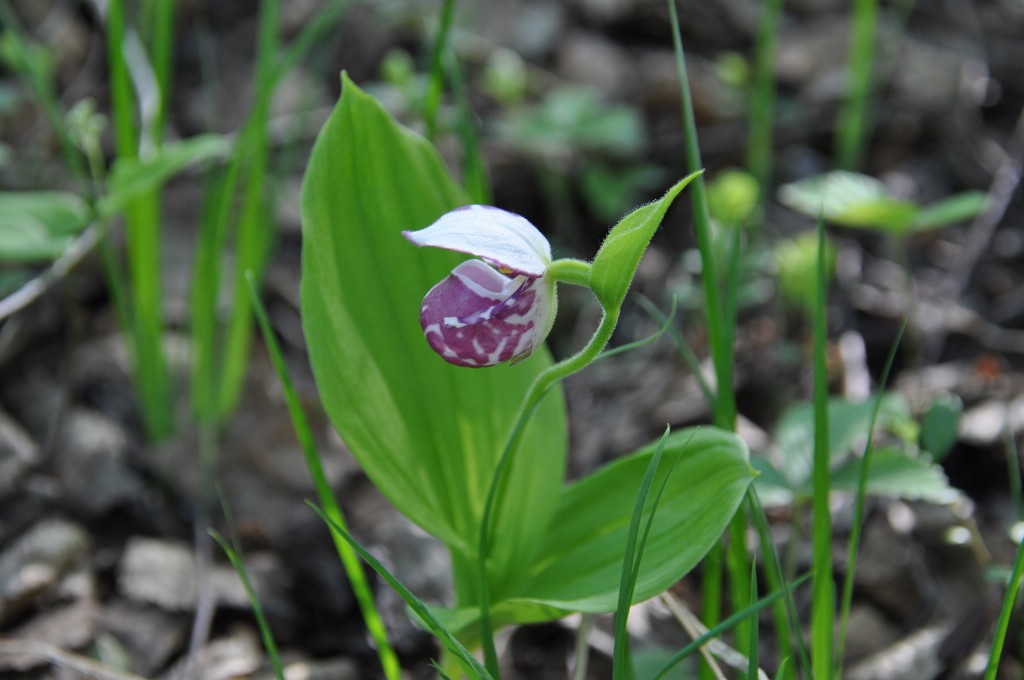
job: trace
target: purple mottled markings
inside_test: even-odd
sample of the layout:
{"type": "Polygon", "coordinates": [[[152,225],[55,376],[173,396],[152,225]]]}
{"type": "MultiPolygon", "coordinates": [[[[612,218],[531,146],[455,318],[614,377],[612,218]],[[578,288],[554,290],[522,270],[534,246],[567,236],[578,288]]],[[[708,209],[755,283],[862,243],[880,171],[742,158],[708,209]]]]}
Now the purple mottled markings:
{"type": "Polygon", "coordinates": [[[510,279],[478,260],[471,260],[461,264],[448,276],[428,292],[421,307],[421,324],[429,345],[448,362],[465,367],[493,366],[515,358],[526,356],[533,351],[537,334],[538,296],[544,289],[542,280],[520,276],[510,279]]]}

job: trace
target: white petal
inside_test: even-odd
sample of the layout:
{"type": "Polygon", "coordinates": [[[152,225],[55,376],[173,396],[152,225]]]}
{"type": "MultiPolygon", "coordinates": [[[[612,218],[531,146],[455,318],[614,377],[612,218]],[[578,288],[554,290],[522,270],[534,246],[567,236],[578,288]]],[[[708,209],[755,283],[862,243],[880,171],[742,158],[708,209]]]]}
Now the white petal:
{"type": "Polygon", "coordinates": [[[482,205],[470,205],[459,208],[444,215],[427,228],[415,232],[403,231],[405,237],[416,245],[437,247],[470,254],[483,258],[498,267],[531,277],[541,277],[551,261],[550,244],[537,228],[521,216],[495,207],[482,205]]]}

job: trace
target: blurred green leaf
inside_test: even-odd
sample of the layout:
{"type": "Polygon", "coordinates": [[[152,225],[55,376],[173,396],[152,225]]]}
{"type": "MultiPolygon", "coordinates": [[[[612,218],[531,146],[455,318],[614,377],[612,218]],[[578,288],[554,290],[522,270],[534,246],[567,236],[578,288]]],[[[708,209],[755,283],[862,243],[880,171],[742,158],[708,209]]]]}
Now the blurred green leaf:
{"type": "Polygon", "coordinates": [[[653,235],[674,199],[699,173],[693,173],[672,186],[661,199],[638,208],[625,216],[607,235],[593,262],[591,276],[591,288],[606,310],[618,310],[621,306],[640,261],[653,235]]]}
{"type": "MultiPolygon", "coordinates": [[[[419,325],[419,308],[424,294],[466,256],[441,250],[415,248],[403,238],[400,231],[421,229],[467,200],[429,142],[397,124],[380,105],[343,74],[342,97],[318,137],[304,178],[302,205],[303,229],[302,313],[311,362],[325,408],[338,432],[372,481],[400,511],[451,547],[460,603],[475,598],[475,554],[486,493],[522,397],[535,376],[551,362],[543,349],[517,365],[471,370],[450,365],[430,349],[419,325]]],[[[525,430],[521,448],[505,475],[504,497],[513,511],[499,512],[493,533],[491,591],[495,602],[507,596],[510,582],[517,579],[533,560],[541,536],[554,512],[564,477],[567,436],[562,392],[556,388],[542,402],[525,430]]]]}
{"type": "Polygon", "coordinates": [[[754,215],[758,206],[759,188],[756,178],[748,172],[735,169],[730,169],[718,173],[707,185],[708,208],[712,218],[723,225],[732,226],[742,226],[747,224],[754,215]]]}
{"type": "MultiPolygon", "coordinates": [[[[812,316],[816,302],[817,271],[818,257],[818,235],[814,232],[806,232],[791,240],[781,240],[775,245],[774,254],[778,271],[778,280],[779,290],[785,302],[802,310],[808,317],[812,316]]],[[[826,283],[830,282],[834,274],[836,254],[834,248],[826,237],[825,242],[826,274],[826,283]]]]}
{"type": "Polygon", "coordinates": [[[226,157],[231,148],[231,142],[224,136],[213,134],[202,134],[182,141],[166,143],[152,155],[144,158],[128,157],[119,157],[113,166],[108,183],[109,194],[101,200],[99,208],[101,214],[108,216],[118,213],[130,201],[161,186],[172,177],[192,165],[218,158],[226,157]]]}
{"type": "Polygon", "coordinates": [[[984,211],[987,200],[987,193],[979,191],[969,191],[952,196],[921,209],[910,226],[910,230],[915,232],[928,230],[942,227],[972,219],[984,211]]]}
{"type": "MultiPolygon", "coordinates": [[[[894,497],[909,500],[919,500],[937,503],[950,503],[959,496],[959,492],[950,486],[947,477],[939,465],[918,457],[911,457],[900,451],[888,448],[875,451],[872,455],[867,482],[867,493],[872,495],[894,497]]],[[[862,458],[849,461],[832,473],[832,486],[836,489],[855,493],[858,485],[862,458]]]]}
{"type": "Polygon", "coordinates": [[[31,191],[27,192],[0,192],[0,260],[23,262],[35,262],[51,260],[60,256],[74,238],[88,223],[89,211],[84,201],[75,194],[57,191],[31,191]]]}
{"type": "Polygon", "coordinates": [[[920,446],[939,460],[946,456],[957,442],[959,422],[963,411],[963,403],[957,395],[947,394],[937,398],[921,418],[920,427],[920,446]]]}
{"type": "Polygon", "coordinates": [[[636,205],[641,194],[663,183],[665,172],[660,168],[650,165],[629,166],[624,168],[612,168],[600,162],[587,163],[581,178],[581,190],[589,208],[600,218],[610,221],[614,220],[636,205]]]}
{"type": "Polygon", "coordinates": [[[919,212],[918,205],[891,197],[881,182],[869,176],[847,171],[834,171],[821,175],[808,178],[779,187],[779,199],[784,205],[816,219],[820,213],[826,221],[843,226],[876,229],[896,234],[904,234],[919,212]]]}
{"type": "MultiPolygon", "coordinates": [[[[812,464],[814,425],[813,406],[804,402],[788,410],[781,418],[776,431],[776,447],[782,462],[781,471],[791,489],[809,493],[812,464]]],[[[833,469],[845,463],[852,453],[855,445],[866,439],[874,405],[874,398],[855,403],[840,399],[831,399],[828,406],[830,461],[833,469]]],[[[880,430],[910,419],[909,408],[902,396],[892,393],[884,395],[880,408],[876,426],[880,430]]]]}
{"type": "Polygon", "coordinates": [[[643,125],[639,114],[631,107],[605,105],[594,88],[579,85],[561,87],[551,90],[537,106],[514,111],[500,128],[504,137],[527,150],[544,157],[563,155],[576,150],[626,156],[638,153],[644,146],[643,125]]]}

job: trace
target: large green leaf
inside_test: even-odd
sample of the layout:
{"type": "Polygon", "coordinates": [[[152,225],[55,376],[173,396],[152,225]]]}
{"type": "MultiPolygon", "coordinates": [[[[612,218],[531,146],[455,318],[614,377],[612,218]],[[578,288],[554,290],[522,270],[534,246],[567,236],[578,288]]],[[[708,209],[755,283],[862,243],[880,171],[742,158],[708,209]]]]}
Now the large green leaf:
{"type": "Polygon", "coordinates": [[[89,211],[84,201],[76,195],[59,191],[29,191],[25,192],[0,192],[0,260],[13,261],[43,261],[58,258],[69,245],[75,235],[84,228],[88,221],[89,211]]]}
{"type": "MultiPolygon", "coordinates": [[[[612,462],[595,473],[569,486],[561,495],[558,511],[540,549],[541,557],[526,574],[524,582],[516,588],[517,598],[573,611],[604,612],[615,610],[627,533],[635,498],[657,443],[653,443],[638,452],[612,462]]],[[[633,601],[642,601],[662,592],[696,565],[722,535],[756,473],[749,465],[747,447],[736,435],[710,426],[673,432],[666,442],[663,461],[651,487],[658,488],[669,469],[673,470],[655,512],[653,525],[647,540],[633,601]]],[[[646,524],[650,508],[646,509],[640,524],[646,524]]]]}
{"type": "MultiPolygon", "coordinates": [[[[658,443],[653,443],[639,451],[612,462],[591,475],[568,486],[560,496],[558,510],[533,563],[505,602],[496,602],[491,613],[499,624],[545,621],[571,612],[610,612],[616,609],[623,559],[635,498],[658,443]]],[[[636,603],[662,592],[692,569],[721,537],[756,473],[748,462],[748,447],[735,435],[711,426],[678,431],[667,438],[663,460],[651,488],[659,488],[670,469],[672,473],[654,514],[654,521],[646,543],[633,599],[636,603]]],[[[443,620],[471,645],[476,639],[477,611],[471,607],[443,613],[443,620]]],[[[651,514],[648,507],[641,518],[642,526],[651,514]]]]}
{"type": "MultiPolygon", "coordinates": [[[[464,256],[437,250],[415,248],[402,237],[401,230],[424,228],[445,212],[465,203],[465,196],[449,176],[435,150],[425,140],[395,123],[379,104],[343,75],[343,95],[318,137],[305,176],[302,200],[303,230],[302,312],[310,358],[323,403],[335,427],[368,475],[397,508],[452,548],[459,604],[474,604],[473,563],[486,493],[521,398],[535,375],[551,362],[546,350],[517,365],[480,369],[454,368],[432,352],[424,339],[418,317],[421,300],[464,256]]],[[[528,426],[506,477],[492,542],[492,596],[506,597],[508,584],[530,564],[553,513],[564,478],[566,427],[562,393],[556,389],[544,399],[528,426]]]]}

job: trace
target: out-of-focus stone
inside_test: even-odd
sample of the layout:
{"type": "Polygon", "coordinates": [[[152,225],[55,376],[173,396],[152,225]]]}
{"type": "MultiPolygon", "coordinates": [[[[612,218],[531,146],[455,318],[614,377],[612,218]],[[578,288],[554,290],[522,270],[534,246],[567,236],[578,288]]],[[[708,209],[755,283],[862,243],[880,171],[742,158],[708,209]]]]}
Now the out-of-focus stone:
{"type": "Polygon", "coordinates": [[[184,657],[166,673],[160,676],[165,680],[185,680],[191,677],[199,677],[205,680],[233,680],[240,677],[247,677],[261,668],[265,654],[254,631],[245,627],[238,627],[227,636],[210,641],[201,651],[195,669],[189,668],[188,659],[184,657]],[[189,674],[194,670],[196,675],[189,674]]]}
{"type": "Polygon", "coordinates": [[[55,455],[55,469],[62,486],[65,498],[70,505],[90,516],[102,514],[121,504],[133,501],[145,494],[144,485],[127,463],[128,438],[120,424],[95,411],[80,408],[70,411],[62,422],[55,455]]]}
{"type": "Polygon", "coordinates": [[[39,457],[39,451],[37,445],[19,423],[4,412],[0,410],[0,502],[15,491],[23,475],[38,463],[39,457]]]}
{"type": "Polygon", "coordinates": [[[165,667],[172,657],[184,644],[190,627],[190,616],[172,613],[153,607],[137,605],[118,599],[103,607],[99,617],[99,628],[117,641],[129,658],[131,670],[146,677],[151,677],[161,668],[165,667]]]}
{"type": "Polygon", "coordinates": [[[936,677],[944,670],[939,658],[938,650],[949,629],[949,625],[941,624],[921,629],[904,638],[887,648],[873,655],[849,670],[847,677],[851,680],[876,680],[880,678],[891,680],[930,680],[936,677]]]}
{"type": "Polygon", "coordinates": [[[528,61],[541,61],[553,51],[560,37],[564,34],[567,19],[564,3],[548,0],[503,0],[499,2],[481,3],[478,28],[484,38],[511,49],[528,61]]]}
{"type": "MultiPolygon", "coordinates": [[[[120,565],[119,586],[122,593],[135,602],[154,605],[170,611],[189,611],[195,606],[198,592],[196,557],[191,547],[178,542],[148,538],[136,537],[129,542],[120,565]]],[[[246,567],[256,595],[266,609],[279,611],[287,609],[282,589],[286,584],[279,562],[269,553],[246,555],[246,567]]],[[[223,605],[244,609],[250,606],[248,594],[234,569],[230,566],[217,564],[211,566],[207,575],[217,602],[223,605]]]]}
{"type": "Polygon", "coordinates": [[[598,33],[579,31],[573,31],[562,39],[557,56],[558,71],[566,80],[589,85],[616,98],[622,98],[633,90],[638,82],[635,76],[636,68],[630,57],[620,45],[598,33]]]}
{"type": "MultiPolygon", "coordinates": [[[[9,634],[12,640],[36,641],[48,643],[64,649],[81,649],[90,643],[95,633],[98,605],[96,601],[89,599],[82,599],[70,604],[51,609],[35,617],[9,634]]],[[[46,660],[37,655],[12,655],[0,656],[0,670],[25,671],[44,664],[46,660]]]]}
{"type": "Polygon", "coordinates": [[[89,544],[88,534],[78,525],[62,519],[50,519],[38,523],[21,536],[5,551],[0,555],[0,623],[23,610],[37,597],[55,586],[87,549],[89,544]]]}
{"type": "Polygon", "coordinates": [[[118,585],[121,592],[130,599],[137,602],[156,605],[166,610],[187,611],[194,607],[197,595],[195,556],[191,549],[183,544],[148,538],[136,537],[129,542],[121,561],[118,585]]]}

